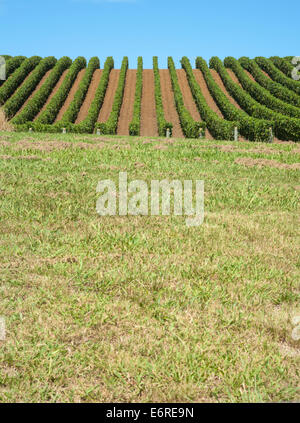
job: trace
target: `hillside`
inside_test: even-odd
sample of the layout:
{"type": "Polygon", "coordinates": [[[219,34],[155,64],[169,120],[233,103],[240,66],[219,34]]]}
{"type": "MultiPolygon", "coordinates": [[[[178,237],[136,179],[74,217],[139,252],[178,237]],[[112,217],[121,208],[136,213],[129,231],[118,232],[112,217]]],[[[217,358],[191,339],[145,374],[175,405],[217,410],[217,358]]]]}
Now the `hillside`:
{"type": "Polygon", "coordinates": [[[278,57],[249,59],[244,56],[238,60],[228,56],[223,62],[215,56],[208,63],[199,56],[194,66],[185,56],[181,61],[181,69],[176,69],[173,59],[168,57],[168,69],[159,69],[157,58],[153,59],[153,69],[144,69],[142,57],[138,59],[137,69],[129,68],[128,58],[124,58],[120,69],[114,69],[114,60],[110,56],[102,65],[97,57],[91,58],[87,64],[86,58],[80,57],[73,61],[66,56],[58,60],[53,57],[42,58],[36,57],[7,57],[7,79],[0,87],[0,105],[11,125],[18,131],[57,132],[62,132],[64,127],[67,132],[113,134],[121,135],[166,136],[168,128],[174,138],[195,138],[204,137],[208,139],[234,140],[237,127],[239,139],[254,141],[269,141],[273,140],[300,141],[300,81],[293,80],[289,72],[292,66],[287,60],[278,57]]]}

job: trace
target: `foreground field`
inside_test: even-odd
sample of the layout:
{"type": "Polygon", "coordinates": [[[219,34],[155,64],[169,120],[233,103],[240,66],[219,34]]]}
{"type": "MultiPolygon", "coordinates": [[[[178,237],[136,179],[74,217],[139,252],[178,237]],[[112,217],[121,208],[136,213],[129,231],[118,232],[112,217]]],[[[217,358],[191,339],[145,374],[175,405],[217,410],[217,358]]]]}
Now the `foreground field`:
{"type": "Polygon", "coordinates": [[[180,401],[215,402],[299,401],[299,345],[292,338],[291,318],[299,313],[299,152],[299,146],[293,143],[271,144],[123,137],[107,137],[10,133],[1,133],[0,141],[0,278],[0,315],[6,318],[7,332],[5,341],[0,342],[0,402],[112,402],[180,401]],[[205,179],[205,221],[201,227],[187,228],[183,217],[99,217],[95,211],[97,182],[102,179],[118,180],[119,171],[128,171],[128,179],[205,179]]]}

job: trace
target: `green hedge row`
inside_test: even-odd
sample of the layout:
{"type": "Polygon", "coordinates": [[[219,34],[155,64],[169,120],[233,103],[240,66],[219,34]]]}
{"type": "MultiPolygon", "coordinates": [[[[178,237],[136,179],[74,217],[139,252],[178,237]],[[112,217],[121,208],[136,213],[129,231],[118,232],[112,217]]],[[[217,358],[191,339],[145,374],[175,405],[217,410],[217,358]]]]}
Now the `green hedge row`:
{"type": "Polygon", "coordinates": [[[23,124],[29,121],[32,121],[42,108],[59,80],[64,71],[69,68],[72,63],[71,59],[67,57],[62,57],[55,65],[50,74],[46,80],[37,92],[29,101],[20,113],[19,113],[10,121],[14,124],[23,124]]]}
{"type": "Polygon", "coordinates": [[[240,121],[240,133],[247,139],[253,141],[269,141],[270,135],[270,122],[266,120],[257,119],[250,116],[245,112],[243,110],[239,109],[232,104],[222,90],[215,81],[210,72],[206,62],[203,58],[199,57],[196,60],[196,68],[202,72],[209,90],[211,94],[222,113],[225,118],[230,121],[240,121]]]}
{"type": "Polygon", "coordinates": [[[75,80],[78,74],[82,69],[86,67],[86,59],[83,57],[78,57],[72,64],[63,81],[57,92],[55,94],[51,99],[46,107],[36,120],[37,123],[50,124],[54,122],[56,117],[64,103],[75,80]]]}
{"type": "Polygon", "coordinates": [[[140,135],[141,117],[142,92],[143,90],[143,61],[142,57],[138,57],[138,64],[136,80],[136,87],[134,104],[133,113],[133,118],[129,125],[129,134],[132,135],[140,135]]]}
{"type": "Polygon", "coordinates": [[[20,109],[28,98],[32,93],[45,74],[50,69],[55,65],[56,61],[55,57],[48,57],[42,60],[41,60],[34,70],[23,83],[9,99],[5,104],[4,109],[5,113],[8,118],[12,118],[20,109]]]}
{"type": "MultiPolygon", "coordinates": [[[[283,58],[281,58],[277,56],[272,56],[274,57],[270,57],[270,59],[278,69],[282,72],[288,77],[291,78],[291,74],[294,67],[293,65],[283,58]]],[[[296,80],[295,82],[297,82],[296,80]]]]}
{"type": "Polygon", "coordinates": [[[181,61],[181,65],[186,72],[188,81],[195,101],[202,119],[206,124],[210,132],[215,139],[226,140],[234,140],[234,128],[240,126],[238,121],[234,122],[230,122],[226,120],[219,117],[208,105],[203,95],[200,87],[196,80],[190,63],[188,57],[183,57],[181,61]]]}
{"type": "Polygon", "coordinates": [[[78,124],[62,122],[58,122],[52,125],[48,124],[44,124],[33,122],[27,122],[23,124],[14,125],[15,130],[21,132],[28,131],[29,128],[36,132],[45,132],[54,133],[61,132],[64,127],[68,132],[77,133],[93,133],[101,107],[103,103],[106,91],[108,85],[110,72],[114,66],[114,62],[112,57],[108,57],[106,60],[101,78],[92,103],[89,109],[87,117],[83,121],[78,124]]]}
{"type": "Polygon", "coordinates": [[[1,56],[4,57],[6,61],[6,80],[1,80],[0,82],[0,86],[2,86],[6,81],[9,77],[9,76],[13,74],[16,69],[19,68],[26,58],[25,56],[18,56],[12,57],[4,55],[1,56]]]}
{"type": "Polygon", "coordinates": [[[166,136],[166,133],[169,128],[170,134],[171,136],[173,128],[173,124],[169,122],[167,122],[165,118],[163,104],[161,91],[160,76],[158,64],[158,57],[154,56],[153,59],[154,82],[154,83],[156,111],[158,130],[159,135],[162,136],[166,136]]]}
{"type": "Polygon", "coordinates": [[[126,76],[128,68],[128,57],[124,57],[122,63],[121,69],[120,71],[118,85],[116,90],[111,112],[109,117],[107,121],[102,123],[96,123],[95,129],[99,128],[102,134],[112,134],[110,135],[116,134],[117,130],[119,117],[124,95],[126,76]]]}
{"type": "Polygon", "coordinates": [[[231,79],[224,65],[217,57],[210,58],[210,67],[215,69],[219,74],[227,90],[235,99],[242,109],[246,111],[250,115],[257,118],[268,120],[270,121],[270,126],[274,127],[274,132],[277,138],[284,140],[289,140],[300,141],[300,119],[290,118],[274,111],[262,105],[252,98],[247,92],[231,79]]]}
{"type": "Polygon", "coordinates": [[[234,73],[235,73],[244,89],[256,100],[260,103],[277,112],[287,116],[296,118],[300,119],[300,110],[296,107],[288,104],[280,100],[275,97],[267,90],[252,80],[245,72],[243,68],[239,62],[235,58],[231,57],[226,57],[224,61],[225,67],[232,69],[234,73]]]}
{"type": "Polygon", "coordinates": [[[72,132],[87,133],[93,133],[99,114],[101,108],[103,103],[108,84],[109,80],[110,73],[114,66],[114,61],[112,57],[108,57],[106,60],[100,82],[96,91],[95,96],[92,103],[87,116],[82,122],[76,125],[70,126],[68,127],[72,132]]]}
{"type": "Polygon", "coordinates": [[[69,123],[74,123],[77,117],[81,107],[85,99],[91,82],[95,71],[100,68],[100,62],[98,57],[92,57],[89,62],[88,66],[81,81],[73,99],[68,108],[62,117],[60,124],[62,125],[66,125],[69,123]]]}
{"type": "Polygon", "coordinates": [[[200,130],[205,131],[206,126],[205,122],[195,121],[192,117],[190,113],[186,108],[184,104],[184,101],[180,87],[174,62],[172,57],[168,57],[168,67],[170,74],[176,107],[179,118],[184,135],[188,138],[199,138],[200,134],[200,130]]]}
{"type": "Polygon", "coordinates": [[[258,65],[265,71],[268,73],[273,80],[288,88],[297,94],[300,95],[300,86],[299,82],[294,80],[287,76],[276,67],[272,61],[263,57],[256,57],[255,60],[258,65]]]}
{"type": "Polygon", "coordinates": [[[251,60],[247,57],[243,57],[239,59],[239,61],[243,68],[250,72],[255,79],[260,85],[266,89],[273,95],[281,100],[294,106],[300,107],[300,97],[294,92],[285,87],[278,83],[273,81],[263,73],[258,65],[255,60],[251,60]]]}
{"type": "Polygon", "coordinates": [[[38,65],[41,60],[41,58],[37,56],[32,57],[27,59],[23,61],[19,68],[12,74],[10,76],[0,88],[0,105],[3,105],[12,95],[15,91],[21,84],[32,70],[38,65]]]}
{"type": "MultiPolygon", "coordinates": [[[[284,58],[284,59],[288,64],[290,68],[290,77],[295,66],[298,66],[299,62],[300,61],[297,61],[297,65],[295,65],[292,63],[292,59],[293,60],[295,56],[288,56],[284,58]]],[[[300,70],[298,70],[297,73],[300,78],[300,70]]],[[[300,57],[298,56],[297,56],[295,57],[300,57]]],[[[298,80],[299,82],[299,79],[298,80]]]]}

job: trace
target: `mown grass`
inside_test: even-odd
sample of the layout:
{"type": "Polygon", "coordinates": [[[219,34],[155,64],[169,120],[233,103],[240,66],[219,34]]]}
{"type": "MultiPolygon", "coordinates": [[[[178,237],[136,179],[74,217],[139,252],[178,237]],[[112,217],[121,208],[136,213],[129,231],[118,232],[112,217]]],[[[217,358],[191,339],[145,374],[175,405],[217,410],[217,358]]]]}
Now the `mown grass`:
{"type": "Polygon", "coordinates": [[[7,332],[5,341],[0,342],[0,401],[5,402],[233,402],[266,402],[299,401],[299,345],[292,338],[291,318],[299,312],[299,168],[299,145],[290,143],[278,144],[239,143],[114,137],[2,133],[0,139],[0,232],[0,315],[6,318],[7,332]],[[95,208],[97,198],[96,187],[100,179],[118,180],[119,171],[128,171],[128,179],[205,179],[205,218],[203,226],[188,228],[183,217],[98,217],[95,208]],[[265,165],[260,166],[254,159],[261,159],[265,165]],[[246,164],[239,164],[242,157],[246,164]]]}

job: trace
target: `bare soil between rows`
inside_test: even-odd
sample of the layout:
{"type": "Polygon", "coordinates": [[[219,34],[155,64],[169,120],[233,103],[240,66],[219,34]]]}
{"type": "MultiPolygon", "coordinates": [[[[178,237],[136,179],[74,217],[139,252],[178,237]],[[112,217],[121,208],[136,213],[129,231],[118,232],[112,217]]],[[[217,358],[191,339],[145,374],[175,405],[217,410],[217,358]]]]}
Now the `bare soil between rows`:
{"type": "Polygon", "coordinates": [[[161,90],[163,105],[164,109],[165,119],[173,124],[173,137],[178,138],[184,138],[178,114],[176,108],[172,86],[170,74],[168,69],[163,69],[159,71],[160,74],[161,90]]]}
{"type": "Polygon", "coordinates": [[[87,117],[88,113],[89,110],[95,96],[96,91],[100,82],[103,71],[102,69],[96,69],[94,73],[87,93],[83,103],[78,114],[77,118],[75,122],[77,124],[81,122],[87,117]]]}
{"type": "Polygon", "coordinates": [[[79,87],[81,81],[84,76],[86,69],[82,69],[78,74],[72,87],[65,101],[56,118],[55,122],[60,121],[73,100],[76,93],[79,87]]]}
{"type": "Polygon", "coordinates": [[[120,74],[120,70],[114,69],[112,69],[110,73],[109,81],[105,96],[104,101],[99,114],[98,118],[98,122],[106,122],[112,110],[112,108],[118,84],[120,74]]]}
{"type": "Polygon", "coordinates": [[[157,119],[156,114],[156,110],[154,88],[154,73],[152,69],[143,70],[143,89],[142,93],[141,116],[141,123],[140,136],[158,136],[157,119]]]}
{"type": "Polygon", "coordinates": [[[129,125],[131,121],[133,116],[133,112],[135,96],[137,70],[128,70],[126,77],[126,83],[125,87],[123,100],[119,118],[118,124],[117,135],[129,135],[129,125]]]}

